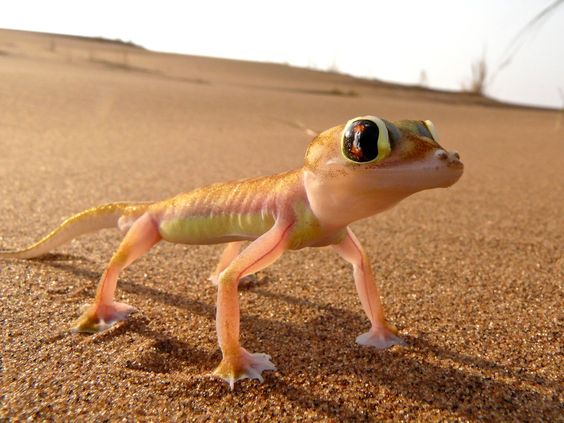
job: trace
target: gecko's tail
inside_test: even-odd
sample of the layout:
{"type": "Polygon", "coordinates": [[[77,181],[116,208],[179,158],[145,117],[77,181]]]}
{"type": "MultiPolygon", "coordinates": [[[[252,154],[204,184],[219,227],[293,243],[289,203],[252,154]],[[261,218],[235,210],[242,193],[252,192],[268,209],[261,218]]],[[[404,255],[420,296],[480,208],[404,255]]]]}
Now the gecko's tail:
{"type": "MultiPolygon", "coordinates": [[[[106,228],[117,227],[122,216],[127,220],[134,220],[145,212],[151,203],[112,203],[85,210],[67,219],[57,228],[35,243],[26,248],[19,250],[0,250],[0,258],[9,258],[28,259],[37,257],[47,253],[59,246],[83,234],[106,228]]],[[[125,227],[130,226],[125,222],[119,227],[125,227]]]]}

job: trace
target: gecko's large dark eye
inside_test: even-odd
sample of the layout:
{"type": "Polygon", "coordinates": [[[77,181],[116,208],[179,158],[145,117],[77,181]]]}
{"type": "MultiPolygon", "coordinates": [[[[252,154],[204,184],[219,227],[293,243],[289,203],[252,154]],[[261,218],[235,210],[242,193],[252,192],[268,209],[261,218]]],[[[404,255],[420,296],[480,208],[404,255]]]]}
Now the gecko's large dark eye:
{"type": "Polygon", "coordinates": [[[374,117],[363,117],[354,119],[348,122],[343,132],[342,143],[342,153],[347,159],[356,163],[366,163],[380,160],[388,156],[391,151],[387,129],[383,121],[374,117]]]}

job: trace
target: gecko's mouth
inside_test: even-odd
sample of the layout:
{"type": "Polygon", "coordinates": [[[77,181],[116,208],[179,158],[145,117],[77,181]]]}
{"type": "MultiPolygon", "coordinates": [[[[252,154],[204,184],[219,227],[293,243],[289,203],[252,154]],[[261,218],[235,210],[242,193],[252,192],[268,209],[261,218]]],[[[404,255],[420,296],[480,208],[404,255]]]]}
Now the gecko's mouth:
{"type": "Polygon", "coordinates": [[[373,168],[372,171],[374,175],[376,184],[379,188],[403,190],[409,192],[415,192],[430,188],[449,187],[459,180],[464,171],[464,166],[456,152],[447,152],[443,150],[438,150],[423,161],[393,168],[373,168]]]}

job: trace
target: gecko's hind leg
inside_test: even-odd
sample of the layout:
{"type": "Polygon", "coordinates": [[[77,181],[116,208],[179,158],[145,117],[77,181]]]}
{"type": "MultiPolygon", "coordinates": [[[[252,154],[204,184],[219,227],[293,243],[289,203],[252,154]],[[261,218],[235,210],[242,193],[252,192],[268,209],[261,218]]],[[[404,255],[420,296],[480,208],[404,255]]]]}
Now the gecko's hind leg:
{"type": "Polygon", "coordinates": [[[106,329],[115,323],[126,318],[135,308],[126,304],[115,302],[114,295],[119,274],[127,266],[147,252],[161,239],[157,224],[149,214],[143,214],[131,227],[117,250],[113,256],[99,283],[96,296],[93,304],[87,306],[85,310],[72,329],[73,332],[83,332],[94,333],[106,329]]]}

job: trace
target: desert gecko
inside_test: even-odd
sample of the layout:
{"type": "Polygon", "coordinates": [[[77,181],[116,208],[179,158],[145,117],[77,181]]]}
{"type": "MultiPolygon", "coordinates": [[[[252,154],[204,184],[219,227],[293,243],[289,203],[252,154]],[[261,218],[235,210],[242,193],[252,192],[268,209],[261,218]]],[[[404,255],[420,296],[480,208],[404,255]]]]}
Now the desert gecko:
{"type": "Polygon", "coordinates": [[[85,309],[72,330],[76,332],[99,332],[126,318],[135,308],[113,300],[119,273],[161,240],[186,244],[205,244],[228,243],[210,279],[217,285],[217,303],[216,326],[218,340],[223,356],[214,374],[226,380],[232,389],[236,381],[245,378],[263,379],[262,371],[276,369],[266,354],[248,352],[239,344],[240,318],[238,287],[239,280],[270,265],[286,251],[312,247],[330,246],[345,260],[353,266],[355,284],[363,308],[371,324],[369,331],[355,338],[358,344],[382,348],[403,343],[395,328],[386,321],[378,287],[368,258],[348,224],[388,209],[415,192],[436,187],[447,187],[455,183],[463,174],[463,165],[457,153],[444,150],[439,143],[434,126],[430,121],[403,120],[392,122],[372,116],[362,116],[327,130],[316,136],[308,146],[303,167],[277,175],[215,184],[184,193],[167,200],[151,203],[113,203],[86,210],[71,217],[42,239],[25,249],[0,251],[0,258],[28,259],[39,256],[82,234],[117,225],[126,235],[111,259],[100,280],[94,302],[85,309]],[[244,241],[251,241],[243,250],[244,241]]]}

